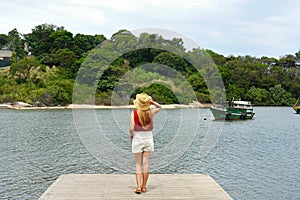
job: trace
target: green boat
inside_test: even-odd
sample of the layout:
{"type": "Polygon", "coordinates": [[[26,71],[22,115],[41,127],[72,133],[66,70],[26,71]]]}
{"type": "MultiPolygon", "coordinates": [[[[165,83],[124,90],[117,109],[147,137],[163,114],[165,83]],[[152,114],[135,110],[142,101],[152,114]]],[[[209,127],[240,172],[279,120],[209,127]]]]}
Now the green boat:
{"type": "Polygon", "coordinates": [[[297,112],[295,113],[300,114],[300,106],[293,106],[293,109],[297,112]]]}
{"type": "Polygon", "coordinates": [[[299,97],[297,101],[293,107],[294,111],[295,110],[297,114],[300,114],[300,105],[298,104],[299,100],[299,97]]]}
{"type": "Polygon", "coordinates": [[[232,102],[227,102],[223,105],[217,105],[211,106],[211,108],[210,109],[213,115],[216,120],[236,120],[253,119],[253,118],[255,114],[252,107],[251,102],[247,101],[230,101],[232,102]]]}

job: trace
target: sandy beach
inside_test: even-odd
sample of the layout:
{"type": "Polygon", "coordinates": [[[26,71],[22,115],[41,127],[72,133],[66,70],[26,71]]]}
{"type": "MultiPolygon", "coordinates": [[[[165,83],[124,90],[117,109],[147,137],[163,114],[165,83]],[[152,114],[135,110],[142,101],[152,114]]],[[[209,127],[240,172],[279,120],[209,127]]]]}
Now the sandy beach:
{"type": "MultiPolygon", "coordinates": [[[[0,104],[0,109],[9,109],[28,110],[36,110],[41,109],[39,110],[46,109],[135,109],[134,105],[123,105],[117,106],[111,105],[113,106],[103,105],[99,105],[79,104],[72,104],[64,106],[43,107],[38,107],[28,104],[21,102],[17,102],[19,103],[11,104],[8,103],[4,104],[0,104]]],[[[161,105],[163,110],[164,109],[169,109],[188,108],[209,108],[211,104],[192,103],[188,105],[180,104],[175,104],[161,105]]]]}

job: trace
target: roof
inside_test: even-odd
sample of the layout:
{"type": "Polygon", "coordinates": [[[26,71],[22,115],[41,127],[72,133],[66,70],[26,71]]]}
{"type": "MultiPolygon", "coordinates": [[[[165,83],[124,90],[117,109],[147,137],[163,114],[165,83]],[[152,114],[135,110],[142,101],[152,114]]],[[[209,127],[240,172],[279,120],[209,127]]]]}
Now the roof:
{"type": "Polygon", "coordinates": [[[247,101],[235,101],[232,103],[243,105],[251,105],[251,102],[247,101]]]}
{"type": "Polygon", "coordinates": [[[7,57],[12,57],[12,51],[8,50],[0,50],[0,58],[7,57]]]}

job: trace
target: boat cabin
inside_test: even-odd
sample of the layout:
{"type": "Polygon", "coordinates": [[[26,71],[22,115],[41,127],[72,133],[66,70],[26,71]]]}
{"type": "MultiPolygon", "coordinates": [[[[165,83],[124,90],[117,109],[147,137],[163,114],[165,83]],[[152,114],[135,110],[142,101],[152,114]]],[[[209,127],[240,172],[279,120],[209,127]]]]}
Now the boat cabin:
{"type": "Polygon", "coordinates": [[[249,109],[247,108],[252,108],[251,102],[247,101],[232,101],[234,102],[230,102],[229,105],[236,108],[244,108],[249,109]]]}

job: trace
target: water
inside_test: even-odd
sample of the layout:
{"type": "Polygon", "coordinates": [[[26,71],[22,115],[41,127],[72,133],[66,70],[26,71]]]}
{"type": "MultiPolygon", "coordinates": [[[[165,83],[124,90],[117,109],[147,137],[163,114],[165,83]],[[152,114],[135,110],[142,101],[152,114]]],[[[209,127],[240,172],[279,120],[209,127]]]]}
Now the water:
{"type": "MultiPolygon", "coordinates": [[[[300,115],[296,115],[290,107],[255,107],[256,114],[253,120],[242,121],[222,122],[213,121],[210,111],[206,109],[197,110],[198,116],[196,130],[194,127],[195,109],[162,110],[156,117],[155,130],[155,152],[152,159],[152,173],[201,173],[210,175],[235,199],[300,199],[300,122],[300,115]],[[203,151],[200,147],[210,137],[210,148],[216,142],[214,147],[205,158],[200,156],[203,151]],[[220,138],[217,131],[214,135],[207,136],[209,128],[218,126],[224,125],[220,138]],[[164,159],[168,153],[172,155],[173,160],[164,159]],[[177,145],[177,150],[172,147],[177,145]]],[[[109,143],[98,146],[101,151],[107,149],[103,145],[112,144],[118,146],[117,153],[112,149],[110,157],[114,157],[108,162],[101,159],[103,155],[96,152],[90,144],[92,140],[88,140],[91,136],[89,130],[85,133],[80,133],[82,127],[76,121],[71,110],[0,110],[0,199],[36,199],[57,179],[60,174],[81,173],[133,173],[124,169],[133,167],[133,157],[130,152],[130,146],[128,129],[129,125],[129,110],[124,109],[115,111],[107,110],[98,110],[93,113],[100,128],[99,130],[109,143]],[[124,157],[128,162],[118,162],[118,156],[124,157]]],[[[90,111],[82,110],[79,116],[88,124],[93,121],[88,118],[90,111]]]]}

